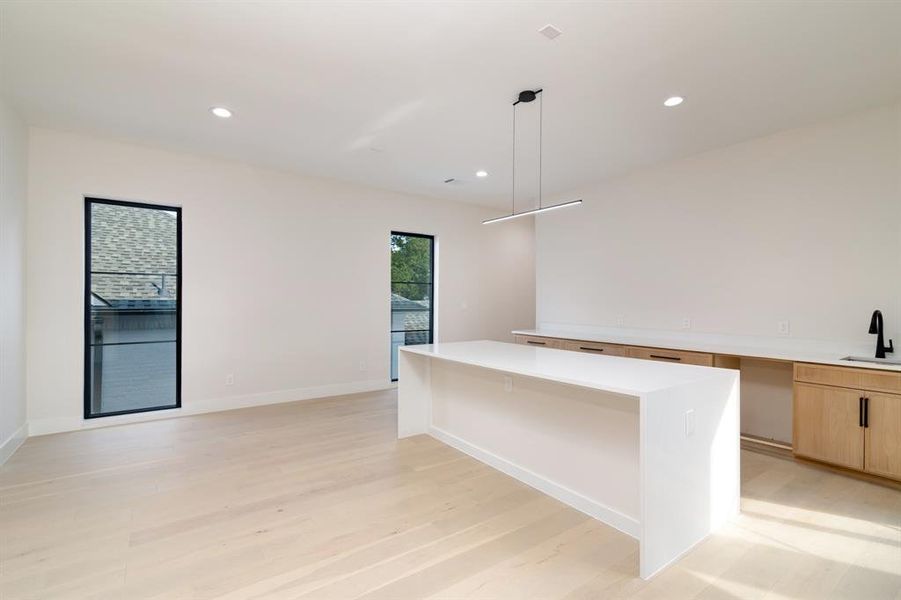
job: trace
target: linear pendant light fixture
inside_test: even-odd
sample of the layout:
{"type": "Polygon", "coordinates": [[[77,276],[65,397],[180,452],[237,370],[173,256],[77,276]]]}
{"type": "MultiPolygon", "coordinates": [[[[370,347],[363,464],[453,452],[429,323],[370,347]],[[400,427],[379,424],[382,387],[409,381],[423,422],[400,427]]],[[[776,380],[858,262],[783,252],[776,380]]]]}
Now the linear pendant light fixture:
{"type": "Polygon", "coordinates": [[[543,89],[536,90],[525,90],[520,93],[517,100],[513,104],[513,151],[511,203],[511,214],[482,221],[483,224],[490,224],[525,216],[537,214],[571,206],[582,204],[582,199],[573,200],[548,206],[542,206],[542,136],[543,114],[543,100],[539,98],[538,173],[538,207],[517,213],[515,209],[515,189],[516,155],[515,147],[516,139],[516,108],[518,104],[532,102],[542,94],[543,89]]]}

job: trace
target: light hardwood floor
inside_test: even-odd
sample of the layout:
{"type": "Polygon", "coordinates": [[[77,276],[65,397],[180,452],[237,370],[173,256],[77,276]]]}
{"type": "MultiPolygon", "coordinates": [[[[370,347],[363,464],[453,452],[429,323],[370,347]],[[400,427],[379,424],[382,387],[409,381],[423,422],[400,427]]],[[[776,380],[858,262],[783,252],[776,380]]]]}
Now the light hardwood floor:
{"type": "Polygon", "coordinates": [[[395,394],[386,392],[264,407],[29,439],[0,471],[0,599],[25,598],[224,598],[565,598],[810,598],[901,599],[901,492],[790,461],[742,451],[742,516],[649,583],[637,578],[637,542],[427,437],[395,440],[395,394]]]}

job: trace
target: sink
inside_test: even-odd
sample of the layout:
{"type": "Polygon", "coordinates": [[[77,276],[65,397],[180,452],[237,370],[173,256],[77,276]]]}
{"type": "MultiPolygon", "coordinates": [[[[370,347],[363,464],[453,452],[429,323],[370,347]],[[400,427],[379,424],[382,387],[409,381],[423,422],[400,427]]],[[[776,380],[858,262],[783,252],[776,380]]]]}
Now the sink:
{"type": "Polygon", "coordinates": [[[891,359],[885,358],[885,359],[870,357],[850,356],[839,359],[843,361],[849,361],[864,362],[877,364],[896,365],[901,366],[901,359],[891,359]]]}

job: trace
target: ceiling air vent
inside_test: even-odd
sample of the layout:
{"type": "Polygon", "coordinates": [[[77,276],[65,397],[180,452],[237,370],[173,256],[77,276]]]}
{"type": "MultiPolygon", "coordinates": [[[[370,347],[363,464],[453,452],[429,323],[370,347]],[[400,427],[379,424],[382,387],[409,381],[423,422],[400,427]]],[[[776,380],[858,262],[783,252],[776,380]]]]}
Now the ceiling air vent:
{"type": "Polygon", "coordinates": [[[538,30],[539,33],[543,35],[550,40],[553,40],[562,34],[562,31],[553,25],[552,24],[548,24],[538,30]]]}

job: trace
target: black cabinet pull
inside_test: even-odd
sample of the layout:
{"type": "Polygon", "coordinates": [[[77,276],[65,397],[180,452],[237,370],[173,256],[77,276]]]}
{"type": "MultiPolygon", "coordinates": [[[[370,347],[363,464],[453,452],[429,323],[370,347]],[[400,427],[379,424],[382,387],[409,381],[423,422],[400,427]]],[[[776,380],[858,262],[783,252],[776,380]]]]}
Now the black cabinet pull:
{"type": "Polygon", "coordinates": [[[603,352],[604,350],[605,349],[599,348],[595,348],[580,346],[579,350],[594,352],[603,352]]]}
{"type": "Polygon", "coordinates": [[[530,340],[527,340],[528,345],[529,344],[536,345],[546,345],[546,342],[542,342],[530,340]]]}
{"type": "Polygon", "coordinates": [[[863,406],[863,426],[867,429],[869,426],[868,412],[869,402],[869,398],[865,396],[863,406]]]}
{"type": "Polygon", "coordinates": [[[864,427],[864,397],[859,397],[859,427],[864,427]]]}
{"type": "Polygon", "coordinates": [[[677,357],[651,354],[650,358],[666,360],[677,361],[681,361],[682,359],[681,357],[677,357]]]}

